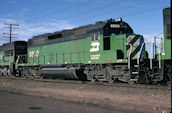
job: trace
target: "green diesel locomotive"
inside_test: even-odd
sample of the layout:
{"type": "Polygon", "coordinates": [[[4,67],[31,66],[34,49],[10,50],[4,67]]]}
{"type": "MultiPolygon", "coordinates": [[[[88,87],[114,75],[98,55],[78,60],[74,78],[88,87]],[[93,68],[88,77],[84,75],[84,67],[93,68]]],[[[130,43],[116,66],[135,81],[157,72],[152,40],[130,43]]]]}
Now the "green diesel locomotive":
{"type": "MultiPolygon", "coordinates": [[[[26,51],[28,52],[24,54],[18,54],[18,58],[11,62],[15,63],[15,72],[18,76],[39,77],[62,77],[68,79],[85,79],[94,81],[96,80],[111,81],[118,80],[126,82],[133,81],[137,81],[146,77],[139,77],[144,75],[142,68],[145,64],[144,62],[147,57],[146,55],[144,39],[141,35],[134,34],[132,28],[120,18],[118,21],[111,19],[107,21],[101,22],[97,22],[93,25],[88,25],[68,30],[65,30],[53,33],[41,35],[28,40],[26,51]],[[141,69],[143,74],[141,74],[141,69]]],[[[6,72],[6,69],[10,71],[9,66],[5,67],[1,66],[2,73],[6,72]]]]}
{"type": "Polygon", "coordinates": [[[154,53],[156,54],[155,56],[155,60],[152,65],[153,69],[152,68],[153,72],[153,75],[156,76],[157,80],[160,81],[158,80],[167,81],[171,81],[172,65],[171,58],[172,60],[171,52],[172,54],[171,47],[171,8],[167,8],[163,9],[163,21],[164,35],[163,33],[164,37],[164,41],[163,39],[164,45],[163,43],[164,47],[164,52],[160,51],[162,50],[162,47],[159,47],[159,51],[158,53],[154,53]]]}
{"type": "Polygon", "coordinates": [[[111,19],[106,21],[102,21],[96,22],[93,26],[92,24],[71,29],[59,31],[58,32],[45,34],[33,37],[26,42],[19,41],[7,44],[0,46],[0,75],[9,76],[13,75],[17,76],[28,77],[41,78],[39,77],[48,78],[53,78],[76,79],[96,81],[98,80],[105,81],[110,81],[112,82],[116,80],[126,82],[135,82],[144,83],[164,81],[168,81],[169,79],[170,68],[168,67],[172,64],[164,65],[168,64],[162,60],[163,58],[172,59],[161,55],[163,54],[156,55],[156,59],[148,59],[148,54],[145,48],[145,44],[143,36],[134,33],[131,27],[125,22],[124,23],[120,17],[118,21],[111,19]],[[13,48],[4,47],[9,45],[13,48]],[[159,65],[158,69],[155,68],[159,65]],[[166,66],[169,69],[165,69],[166,66]],[[161,58],[161,62],[159,59],[161,58]]]}
{"type": "Polygon", "coordinates": [[[27,42],[23,41],[17,41],[15,42],[3,44],[4,45],[0,46],[0,75],[8,76],[15,75],[17,70],[16,71],[16,66],[17,66],[16,62],[21,63],[26,61],[22,60],[24,61],[18,61],[19,59],[17,58],[21,55],[26,55],[27,53],[27,42]]]}

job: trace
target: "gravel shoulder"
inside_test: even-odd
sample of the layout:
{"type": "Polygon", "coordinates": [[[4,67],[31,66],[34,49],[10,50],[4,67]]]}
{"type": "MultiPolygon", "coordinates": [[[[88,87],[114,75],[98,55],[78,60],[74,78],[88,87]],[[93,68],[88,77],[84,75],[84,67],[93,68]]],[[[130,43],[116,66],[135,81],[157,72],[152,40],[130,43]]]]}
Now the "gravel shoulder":
{"type": "Polygon", "coordinates": [[[64,83],[60,82],[61,83],[55,82],[46,82],[36,81],[24,79],[18,79],[20,80],[15,79],[1,78],[0,76],[0,89],[3,90],[8,90],[9,92],[16,93],[14,92],[30,95],[34,95],[38,96],[51,98],[79,104],[83,105],[94,106],[103,109],[110,110],[115,112],[116,111],[132,113],[142,112],[147,113],[169,113],[171,109],[171,94],[170,90],[150,89],[149,90],[145,88],[132,88],[124,87],[110,86],[96,85],[92,85],[84,84],[84,82],[81,84],[64,83]]]}

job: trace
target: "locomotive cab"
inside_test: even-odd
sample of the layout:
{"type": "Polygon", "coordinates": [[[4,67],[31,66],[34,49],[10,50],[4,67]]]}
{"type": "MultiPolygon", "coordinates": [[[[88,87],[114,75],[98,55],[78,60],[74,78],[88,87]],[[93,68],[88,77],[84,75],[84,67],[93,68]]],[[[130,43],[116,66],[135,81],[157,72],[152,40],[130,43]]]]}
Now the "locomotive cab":
{"type": "Polygon", "coordinates": [[[123,19],[118,20],[120,21],[115,21],[114,19],[110,19],[110,21],[109,19],[107,23],[103,28],[103,35],[105,36],[109,36],[123,34],[132,34],[133,32],[132,28],[126,23],[121,20],[123,19]]]}
{"type": "MultiPolygon", "coordinates": [[[[127,34],[128,35],[134,35],[133,29],[126,23],[122,21],[122,18],[119,18],[118,21],[116,21],[113,19],[108,20],[107,24],[103,27],[103,50],[111,50],[111,46],[112,48],[115,47],[119,47],[119,48],[120,49],[115,49],[116,53],[116,59],[124,59],[124,56],[125,50],[123,50],[117,45],[121,43],[122,45],[120,46],[126,46],[127,45],[127,41],[126,42],[126,44],[123,43],[123,39],[124,40],[127,40],[127,34]],[[120,43],[116,43],[117,41],[120,43]],[[114,43],[110,42],[113,41],[114,43]],[[118,36],[121,35],[121,37],[118,36]],[[123,35],[125,36],[122,36],[123,35]],[[119,41],[120,40],[122,41],[119,41]]],[[[125,58],[127,58],[127,55],[125,55],[125,58]]],[[[128,46],[127,48],[129,48],[128,46]]]]}
{"type": "Polygon", "coordinates": [[[23,41],[19,41],[15,42],[15,47],[14,45],[15,49],[14,48],[15,56],[15,62],[19,56],[21,57],[19,61],[19,63],[24,62],[22,63],[27,63],[27,57],[26,59],[27,51],[27,42],[23,41]]]}
{"type": "MultiPolygon", "coordinates": [[[[110,50],[111,44],[111,37],[113,36],[125,34],[133,34],[133,29],[126,23],[122,21],[122,18],[119,18],[118,21],[116,21],[113,19],[108,20],[107,24],[103,27],[103,49],[106,50],[110,50]]],[[[116,50],[117,58],[118,59],[124,59],[124,51],[120,49],[118,50],[116,50]]],[[[115,42],[114,44],[111,45],[114,46],[115,42]]]]}

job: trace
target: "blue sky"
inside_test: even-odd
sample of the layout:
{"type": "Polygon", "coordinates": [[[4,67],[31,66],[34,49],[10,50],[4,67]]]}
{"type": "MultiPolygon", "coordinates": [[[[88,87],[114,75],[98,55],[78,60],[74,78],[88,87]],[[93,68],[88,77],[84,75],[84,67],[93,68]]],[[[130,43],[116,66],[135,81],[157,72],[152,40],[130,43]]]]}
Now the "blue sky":
{"type": "Polygon", "coordinates": [[[40,34],[52,32],[65,29],[69,29],[75,27],[88,24],[92,24],[97,21],[101,21],[106,20],[110,18],[118,19],[118,17],[122,17],[124,21],[128,23],[133,29],[135,33],[143,35],[147,41],[151,41],[151,37],[158,35],[163,33],[163,24],[162,9],[170,6],[170,0],[1,0],[0,7],[0,45],[3,43],[8,42],[7,38],[2,37],[2,32],[8,32],[8,29],[2,28],[5,27],[4,23],[8,23],[19,24],[19,30],[15,29],[13,33],[18,33],[18,38],[12,40],[26,40],[31,37],[40,34]]]}

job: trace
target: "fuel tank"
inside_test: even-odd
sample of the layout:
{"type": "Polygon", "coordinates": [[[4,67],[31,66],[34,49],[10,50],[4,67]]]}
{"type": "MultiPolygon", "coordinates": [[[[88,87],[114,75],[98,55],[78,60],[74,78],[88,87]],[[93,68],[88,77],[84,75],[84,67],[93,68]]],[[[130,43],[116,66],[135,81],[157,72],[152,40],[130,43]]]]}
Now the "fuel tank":
{"type": "Polygon", "coordinates": [[[78,79],[77,75],[76,74],[76,69],[74,68],[60,67],[52,67],[54,66],[48,67],[46,66],[41,69],[41,73],[44,78],[56,78],[71,79],[78,79]]]}

